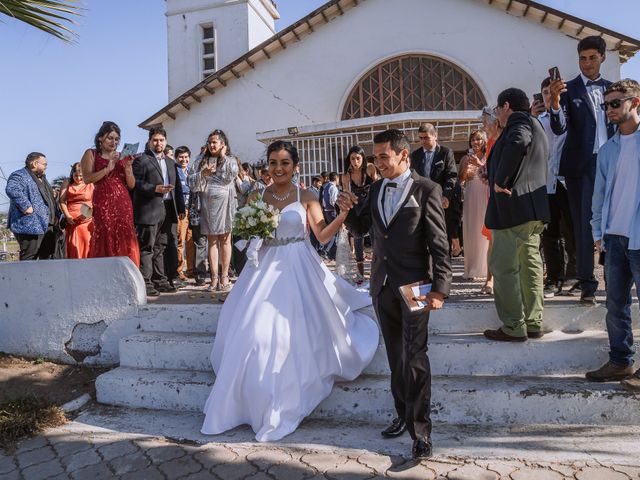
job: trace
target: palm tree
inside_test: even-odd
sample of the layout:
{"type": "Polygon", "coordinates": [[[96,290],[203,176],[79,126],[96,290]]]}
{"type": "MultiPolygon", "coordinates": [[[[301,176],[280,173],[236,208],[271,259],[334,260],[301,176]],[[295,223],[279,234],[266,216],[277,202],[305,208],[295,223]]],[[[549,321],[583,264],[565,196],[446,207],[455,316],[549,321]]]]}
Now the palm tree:
{"type": "Polygon", "coordinates": [[[82,9],[78,4],[77,0],[0,0],[0,16],[5,15],[26,23],[66,42],[72,42],[76,35],[67,25],[74,25],[75,23],[71,16],[77,16],[81,14],[82,9]]]}

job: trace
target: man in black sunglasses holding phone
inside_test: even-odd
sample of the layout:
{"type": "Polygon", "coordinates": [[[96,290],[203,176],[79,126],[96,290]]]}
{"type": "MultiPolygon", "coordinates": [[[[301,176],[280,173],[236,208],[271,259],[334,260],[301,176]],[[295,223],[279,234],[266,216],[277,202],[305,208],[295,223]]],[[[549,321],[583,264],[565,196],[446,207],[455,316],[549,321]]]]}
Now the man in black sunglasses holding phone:
{"type": "Polygon", "coordinates": [[[604,92],[612,83],[603,79],[600,73],[600,68],[606,57],[606,43],[601,37],[591,36],[581,40],[578,45],[580,75],[566,83],[560,78],[553,79],[550,86],[551,96],[551,125],[553,132],[557,135],[567,134],[566,140],[560,162],[559,175],[565,177],[568,197],[575,237],[577,277],[581,293],[580,302],[587,305],[595,305],[595,295],[598,285],[594,275],[594,243],[590,224],[591,216],[591,206],[595,177],[597,151],[614,134],[614,125],[608,122],[601,106],[604,100],[604,92]]]}
{"type": "Polygon", "coordinates": [[[606,294],[606,322],[610,346],[609,361],[599,369],[586,373],[587,379],[600,382],[622,380],[622,386],[628,390],[640,392],[640,369],[633,373],[633,337],[631,311],[632,298],[631,292],[634,282],[637,290],[640,286],[640,120],[640,85],[634,80],[625,79],[615,83],[606,90],[602,107],[606,112],[608,119],[619,127],[619,131],[601,148],[598,155],[593,202],[592,230],[598,250],[605,252],[606,294]]]}

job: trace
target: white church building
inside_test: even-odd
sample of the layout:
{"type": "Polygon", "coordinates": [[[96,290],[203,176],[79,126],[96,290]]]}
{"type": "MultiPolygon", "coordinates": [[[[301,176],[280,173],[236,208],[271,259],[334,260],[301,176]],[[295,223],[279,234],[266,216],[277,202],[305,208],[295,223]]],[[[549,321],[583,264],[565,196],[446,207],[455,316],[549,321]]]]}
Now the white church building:
{"type": "Polygon", "coordinates": [[[603,73],[606,79],[619,80],[621,64],[640,50],[640,41],[530,0],[332,0],[278,33],[274,23],[280,16],[273,0],[167,0],[169,103],[140,124],[143,129],[162,124],[172,145],[186,145],[196,152],[214,128],[226,131],[233,152],[243,161],[254,164],[264,160],[266,144],[275,139],[290,139],[300,148],[302,173],[305,180],[323,170],[343,171],[343,160],[348,147],[358,144],[370,151],[374,134],[389,127],[403,128],[415,143],[418,124],[429,121],[437,126],[441,143],[464,152],[470,131],[478,126],[481,107],[494,104],[500,91],[516,86],[533,95],[551,67],[558,66],[565,80],[578,75],[576,43],[587,35],[600,35],[607,43],[608,51],[603,73]]]}

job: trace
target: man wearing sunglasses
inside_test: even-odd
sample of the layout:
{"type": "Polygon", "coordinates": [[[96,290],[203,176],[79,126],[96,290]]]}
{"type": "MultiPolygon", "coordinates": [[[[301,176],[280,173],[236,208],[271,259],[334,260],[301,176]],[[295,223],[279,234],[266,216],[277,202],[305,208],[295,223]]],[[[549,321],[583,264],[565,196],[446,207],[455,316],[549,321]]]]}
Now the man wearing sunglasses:
{"type": "Polygon", "coordinates": [[[567,192],[575,236],[576,262],[577,277],[581,293],[580,302],[589,305],[595,305],[595,295],[598,285],[594,275],[594,244],[590,225],[591,215],[591,202],[595,178],[596,157],[599,149],[614,133],[613,125],[607,122],[604,112],[601,107],[604,91],[612,84],[601,77],[600,68],[605,59],[606,43],[601,37],[591,36],[581,40],[578,45],[580,75],[566,83],[561,79],[554,79],[550,84],[551,98],[550,120],[553,132],[557,135],[567,134],[559,169],[559,175],[565,177],[567,192]]]}
{"type": "Polygon", "coordinates": [[[587,379],[598,382],[621,380],[627,390],[640,391],[640,368],[633,374],[633,336],[630,310],[632,301],[631,290],[633,283],[640,288],[640,150],[640,115],[638,111],[640,104],[640,85],[635,80],[625,79],[611,85],[606,91],[602,107],[606,112],[608,120],[619,127],[619,131],[601,148],[598,154],[593,203],[592,229],[597,248],[605,253],[606,299],[606,322],[610,346],[609,361],[599,369],[586,373],[587,379]]]}

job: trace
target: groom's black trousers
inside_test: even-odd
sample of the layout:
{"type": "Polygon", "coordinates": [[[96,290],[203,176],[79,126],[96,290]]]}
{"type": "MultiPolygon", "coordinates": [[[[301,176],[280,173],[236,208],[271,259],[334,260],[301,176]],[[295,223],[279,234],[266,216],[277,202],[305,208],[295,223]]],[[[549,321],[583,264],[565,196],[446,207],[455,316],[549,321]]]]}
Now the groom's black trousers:
{"type": "Polygon", "coordinates": [[[397,290],[385,285],[377,296],[372,300],[380,325],[385,344],[391,372],[391,389],[398,416],[406,421],[407,429],[413,439],[419,438],[425,439],[430,437],[432,426],[430,415],[431,391],[431,379],[430,364],[427,352],[429,311],[410,312],[397,290]]]}

